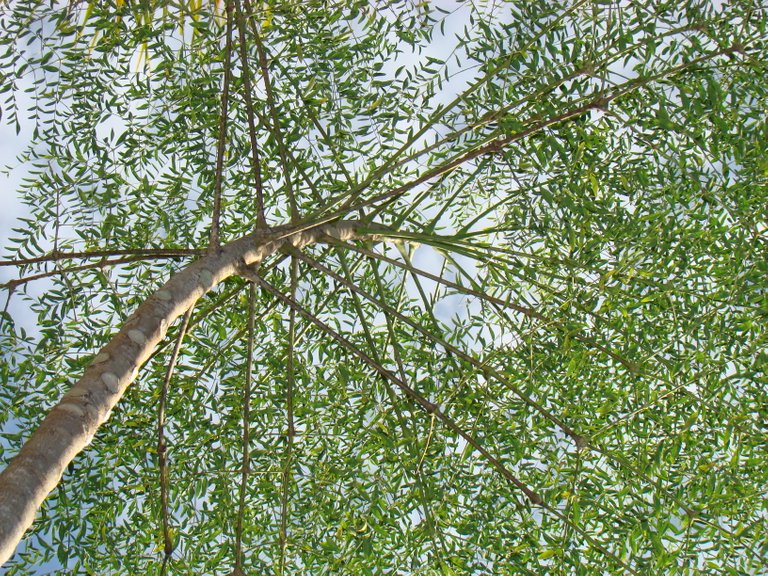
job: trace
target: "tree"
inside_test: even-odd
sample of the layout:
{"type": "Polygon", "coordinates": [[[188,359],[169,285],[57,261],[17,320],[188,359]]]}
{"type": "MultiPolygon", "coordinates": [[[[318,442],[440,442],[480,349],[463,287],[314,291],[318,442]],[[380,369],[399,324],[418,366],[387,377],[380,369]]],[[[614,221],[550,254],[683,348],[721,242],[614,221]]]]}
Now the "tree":
{"type": "Polygon", "coordinates": [[[0,548],[6,561],[34,518],[34,527],[6,566],[9,574],[40,573],[47,561],[76,573],[324,574],[758,574],[768,560],[766,435],[768,130],[766,12],[750,1],[429,3],[253,3],[47,2],[20,0],[2,9],[3,118],[31,136],[16,168],[26,174],[19,191],[30,210],[0,264],[16,267],[0,325],[4,459],[9,466],[0,476],[0,548]],[[13,313],[22,304],[38,315],[38,330],[27,333],[13,313]],[[40,295],[29,289],[40,281],[51,283],[40,295]]]}

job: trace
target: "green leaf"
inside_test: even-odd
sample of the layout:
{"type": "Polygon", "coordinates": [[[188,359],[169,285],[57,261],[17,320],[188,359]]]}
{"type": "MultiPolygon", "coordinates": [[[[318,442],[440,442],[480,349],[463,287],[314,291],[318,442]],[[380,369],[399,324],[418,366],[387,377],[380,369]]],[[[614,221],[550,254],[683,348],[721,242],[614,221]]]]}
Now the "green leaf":
{"type": "Polygon", "coordinates": [[[47,470],[43,491],[54,486],[17,554],[2,569],[15,575],[50,571],[101,574],[677,574],[703,567],[710,573],[757,574],[764,570],[765,422],[768,294],[765,208],[768,204],[766,145],[766,26],[749,3],[535,2],[394,3],[374,7],[370,2],[240,3],[45,2],[16,0],[3,11],[0,64],[6,180],[0,262],[0,469],[0,508],[17,507],[47,470]]]}

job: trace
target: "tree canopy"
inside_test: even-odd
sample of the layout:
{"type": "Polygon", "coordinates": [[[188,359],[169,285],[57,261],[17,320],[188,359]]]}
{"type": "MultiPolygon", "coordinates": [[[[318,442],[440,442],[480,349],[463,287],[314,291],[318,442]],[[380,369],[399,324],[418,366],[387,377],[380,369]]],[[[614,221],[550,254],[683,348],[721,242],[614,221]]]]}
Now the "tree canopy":
{"type": "Polygon", "coordinates": [[[6,472],[0,475],[0,546],[15,548],[18,494],[30,494],[28,513],[53,488],[4,573],[161,574],[759,574],[768,564],[768,338],[768,106],[766,10],[750,0],[381,2],[201,2],[17,0],[4,4],[0,21],[0,109],[26,146],[12,165],[27,212],[3,249],[1,265],[12,272],[0,321],[0,452],[6,472]],[[31,329],[21,320],[24,310],[37,316],[31,329]]]}

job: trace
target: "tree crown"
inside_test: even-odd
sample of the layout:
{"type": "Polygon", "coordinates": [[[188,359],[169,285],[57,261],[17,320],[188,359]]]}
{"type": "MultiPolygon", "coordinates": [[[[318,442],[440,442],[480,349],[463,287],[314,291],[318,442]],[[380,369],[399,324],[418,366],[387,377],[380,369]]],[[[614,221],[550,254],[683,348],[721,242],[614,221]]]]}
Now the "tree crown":
{"type": "Polygon", "coordinates": [[[10,459],[53,404],[85,373],[122,399],[42,507],[34,529],[8,564],[10,574],[34,573],[50,560],[76,573],[324,574],[758,573],[768,557],[766,528],[766,211],[768,191],[765,11],[749,2],[625,2],[391,3],[347,2],[255,3],[47,2],[20,0],[2,8],[3,119],[30,138],[15,167],[25,175],[18,190],[29,210],[0,264],[15,267],[1,321],[0,408],[4,459],[10,459]],[[157,348],[140,348],[147,333],[132,327],[137,307],[166,300],[162,285],[191,271],[201,284],[157,348]],[[135,345],[149,357],[134,379],[99,367],[102,357],[135,345]],[[260,257],[230,263],[226,277],[212,266],[249,237],[260,257]],[[38,315],[35,331],[19,326],[19,305],[38,315]],[[125,337],[99,353],[121,326],[125,337]]]}

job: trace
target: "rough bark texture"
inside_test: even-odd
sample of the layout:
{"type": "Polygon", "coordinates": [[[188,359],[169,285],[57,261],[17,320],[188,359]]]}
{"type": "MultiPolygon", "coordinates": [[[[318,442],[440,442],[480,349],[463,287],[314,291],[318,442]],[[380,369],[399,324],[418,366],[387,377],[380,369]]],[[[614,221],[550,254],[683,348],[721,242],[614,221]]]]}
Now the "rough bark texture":
{"type": "Polygon", "coordinates": [[[174,276],[142,303],[111,340],[94,358],[82,377],[49,413],[0,476],[0,565],[13,555],[17,545],[34,520],[37,509],[58,483],[66,467],[91,441],[99,426],[104,423],[144,363],[164,337],[169,326],[202,296],[223,280],[238,273],[241,267],[258,263],[288,243],[298,248],[322,240],[324,235],[343,240],[357,237],[356,226],[360,223],[349,221],[324,225],[297,232],[291,226],[255,232],[224,246],[216,253],[205,256],[174,276]]]}

